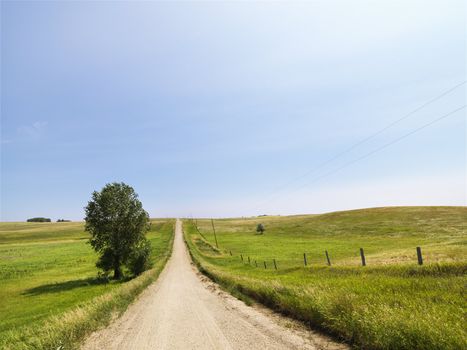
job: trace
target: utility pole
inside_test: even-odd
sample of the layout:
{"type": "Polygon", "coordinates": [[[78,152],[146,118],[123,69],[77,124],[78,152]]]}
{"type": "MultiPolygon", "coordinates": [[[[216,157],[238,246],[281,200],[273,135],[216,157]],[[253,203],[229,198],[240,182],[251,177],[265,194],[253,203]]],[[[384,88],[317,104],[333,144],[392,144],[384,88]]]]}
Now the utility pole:
{"type": "Polygon", "coordinates": [[[215,228],[214,223],[212,218],[211,220],[212,225],[215,241],[217,249],[218,247],[219,249],[218,245],[218,241],[217,240],[215,228]]]}

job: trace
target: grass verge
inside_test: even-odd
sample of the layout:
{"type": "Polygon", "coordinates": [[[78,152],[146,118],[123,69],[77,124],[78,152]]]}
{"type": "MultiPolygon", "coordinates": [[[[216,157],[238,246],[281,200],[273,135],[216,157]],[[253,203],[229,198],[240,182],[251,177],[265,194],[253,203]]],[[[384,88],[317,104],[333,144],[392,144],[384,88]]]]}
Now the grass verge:
{"type": "Polygon", "coordinates": [[[84,338],[92,332],[107,325],[116,317],[120,316],[137,296],[149,285],[156,280],[163,269],[172,252],[173,240],[173,222],[159,225],[159,228],[167,234],[170,229],[170,238],[164,241],[163,245],[157,247],[158,255],[152,269],[129,281],[115,286],[108,292],[80,304],[63,313],[51,316],[42,321],[32,325],[11,329],[1,334],[0,343],[0,348],[7,350],[12,349],[24,350],[37,349],[77,349],[84,338]]]}
{"type": "MultiPolygon", "coordinates": [[[[398,208],[392,218],[385,209],[384,220],[384,230],[378,230],[378,225],[373,225],[373,244],[377,245],[381,260],[396,255],[412,235],[434,242],[432,248],[447,258],[443,261],[422,266],[405,262],[362,267],[346,264],[348,257],[346,251],[342,252],[341,266],[328,267],[323,265],[304,268],[290,264],[276,269],[255,268],[253,263],[242,262],[237,255],[231,256],[229,250],[220,248],[221,254],[214,254],[206,248],[206,243],[199,244],[199,234],[190,222],[184,222],[185,238],[194,261],[202,272],[236,296],[253,299],[269,307],[320,329],[362,349],[458,349],[467,348],[467,336],[465,328],[467,265],[460,255],[450,259],[447,252],[464,250],[460,245],[444,248],[443,236],[450,241],[462,241],[462,234],[452,220],[446,217],[432,216],[433,221],[443,222],[442,236],[429,233],[430,237],[424,237],[417,228],[417,221],[410,217],[410,230],[397,242],[385,245],[380,243],[388,240],[388,230],[391,226],[391,220],[401,226],[406,224],[398,213],[398,208]],[[451,222],[452,233],[444,221],[451,222]]],[[[261,257],[262,252],[273,249],[276,256],[284,255],[297,246],[297,234],[290,234],[287,239],[287,228],[305,224],[304,217],[289,217],[283,219],[285,225],[281,225],[281,218],[273,218],[276,232],[270,229],[270,236],[258,237],[239,228],[239,223],[254,228],[254,224],[245,220],[220,220],[215,224],[219,242],[229,242],[229,248],[238,252],[249,249],[248,254],[261,257]]],[[[327,229],[332,243],[339,244],[339,240],[353,240],[349,230],[336,224],[343,218],[333,214],[328,228],[324,223],[325,218],[317,218],[321,229],[327,229]]],[[[367,221],[361,212],[344,212],[345,221],[367,221]],[[361,215],[360,219],[352,218],[352,214],[361,215]]],[[[329,245],[325,238],[311,232],[309,238],[313,243],[320,242],[329,245]]],[[[309,237],[302,228],[298,238],[303,242],[309,237]]],[[[370,210],[369,217],[375,224],[378,215],[370,210]]],[[[422,209],[417,213],[425,219],[422,209]]],[[[361,229],[355,237],[361,239],[361,229]]]]}

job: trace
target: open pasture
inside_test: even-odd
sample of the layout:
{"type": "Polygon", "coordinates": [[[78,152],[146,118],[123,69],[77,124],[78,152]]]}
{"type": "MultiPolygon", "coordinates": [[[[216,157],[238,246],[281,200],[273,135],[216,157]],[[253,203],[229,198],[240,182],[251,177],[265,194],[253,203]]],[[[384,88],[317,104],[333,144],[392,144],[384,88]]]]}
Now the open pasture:
{"type": "Polygon", "coordinates": [[[369,349],[458,349],[467,347],[465,324],[467,269],[467,251],[465,231],[467,223],[467,207],[396,207],[358,210],[316,215],[246,218],[213,220],[219,248],[215,249],[215,240],[210,220],[186,220],[185,232],[192,255],[202,271],[234,294],[248,301],[255,300],[334,335],[360,348],[369,349]],[[421,246],[424,258],[424,266],[417,265],[416,246],[421,246]],[[365,250],[367,266],[362,267],[359,251],[360,246],[365,250]],[[257,234],[255,228],[261,222],[267,230],[261,235],[257,234]],[[324,250],[330,253],[332,266],[327,266],[324,250]],[[308,265],[304,267],[303,253],[307,253],[308,265]],[[272,259],[276,259],[278,270],[274,268],[272,259]]]}
{"type": "MultiPolygon", "coordinates": [[[[58,316],[97,297],[127,284],[129,280],[117,281],[109,281],[98,277],[98,270],[95,266],[97,255],[87,243],[89,236],[84,230],[84,224],[80,222],[64,223],[0,223],[0,315],[0,341],[16,334],[21,334],[23,327],[38,329],[53,316],[58,316]]],[[[169,254],[172,235],[173,220],[152,220],[151,230],[148,235],[153,251],[153,261],[155,265],[169,254]]]]}

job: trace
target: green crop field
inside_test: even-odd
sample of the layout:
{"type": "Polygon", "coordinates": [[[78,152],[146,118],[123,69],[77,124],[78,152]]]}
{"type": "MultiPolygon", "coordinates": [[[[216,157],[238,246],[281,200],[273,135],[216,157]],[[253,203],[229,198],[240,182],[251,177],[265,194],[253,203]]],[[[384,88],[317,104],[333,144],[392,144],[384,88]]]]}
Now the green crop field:
{"type": "Polygon", "coordinates": [[[219,249],[215,249],[215,241],[210,220],[186,220],[184,224],[186,238],[193,257],[202,271],[234,294],[248,301],[253,299],[364,349],[456,349],[467,348],[466,318],[467,248],[466,243],[467,207],[395,207],[358,210],[315,215],[280,217],[264,217],[214,220],[219,249]],[[424,266],[417,266],[416,246],[422,249],[424,266]],[[359,248],[364,248],[368,266],[361,267],[359,248]],[[262,235],[256,234],[257,223],[262,223],[266,230],[262,235]],[[330,256],[332,266],[327,266],[326,249],[330,256]],[[307,254],[308,267],[304,267],[303,253],[307,254]],[[272,260],[276,259],[277,271],[272,260]]]}
{"type": "MultiPolygon", "coordinates": [[[[98,256],[87,242],[89,236],[83,229],[83,223],[0,223],[0,347],[4,346],[14,348],[36,348],[38,344],[50,344],[39,339],[29,345],[21,344],[22,333],[40,337],[40,330],[50,324],[51,318],[60,323],[60,316],[78,307],[92,304],[95,298],[112,292],[118,293],[121,288],[131,288],[125,285],[136,284],[138,279],[148,279],[143,275],[131,281],[108,281],[98,278],[98,271],[95,265],[98,256]]],[[[171,250],[171,243],[173,236],[173,220],[152,220],[151,230],[148,235],[153,251],[153,263],[159,272],[171,250]]],[[[129,301],[129,297],[115,309],[121,312],[121,306],[129,301]]],[[[53,341],[61,341],[59,334],[53,341]]]]}

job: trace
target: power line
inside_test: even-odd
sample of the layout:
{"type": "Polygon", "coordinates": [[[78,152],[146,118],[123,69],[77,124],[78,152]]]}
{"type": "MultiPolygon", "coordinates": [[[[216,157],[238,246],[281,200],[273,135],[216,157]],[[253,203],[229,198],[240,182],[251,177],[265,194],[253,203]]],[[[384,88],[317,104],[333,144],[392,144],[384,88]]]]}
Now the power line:
{"type": "Polygon", "coordinates": [[[343,155],[349,152],[362,144],[367,142],[388,129],[409,117],[430,104],[435,102],[466,83],[467,81],[463,81],[448,90],[426,102],[420,106],[413,110],[408,113],[402,117],[389,124],[371,135],[352,145],[343,151],[337,154],[319,165],[311,170],[288,182],[278,188],[268,195],[271,195],[285,188],[289,185],[315,172],[331,162],[339,158],[343,155]]]}
{"type": "Polygon", "coordinates": [[[337,168],[317,177],[316,177],[309,182],[299,187],[288,193],[290,194],[308,186],[345,168],[353,164],[369,157],[374,154],[387,148],[394,144],[399,142],[404,139],[432,125],[444,119],[465,108],[467,105],[463,105],[440,117],[434,120],[415,129],[410,132],[399,137],[392,141],[385,144],[370,152],[369,152],[358,158],[348,162],[337,168]]]}
{"type": "Polygon", "coordinates": [[[326,165],[346,154],[361,145],[365,143],[374,138],[395,125],[408,118],[425,107],[437,101],[443,97],[447,95],[461,86],[467,83],[467,80],[465,80],[460,83],[454,86],[433,98],[427,101],[418,107],[409,112],[402,117],[392,122],[376,132],[352,145],[344,150],[318,165],[318,166],[312,169],[293,179],[278,187],[267,195],[270,197],[276,193],[281,191],[286,188],[291,184],[313,173],[322,168],[326,165]]]}

